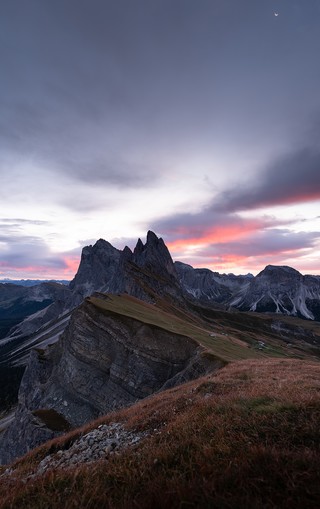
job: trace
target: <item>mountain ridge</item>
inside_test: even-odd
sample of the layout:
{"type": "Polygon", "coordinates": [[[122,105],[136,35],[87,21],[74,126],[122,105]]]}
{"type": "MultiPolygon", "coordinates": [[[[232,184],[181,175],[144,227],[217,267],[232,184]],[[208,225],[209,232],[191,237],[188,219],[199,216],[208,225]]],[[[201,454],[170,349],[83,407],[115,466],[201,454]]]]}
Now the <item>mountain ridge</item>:
{"type": "MultiPolygon", "coordinates": [[[[117,293],[126,292],[144,300],[152,301],[154,293],[163,293],[163,281],[159,282],[159,276],[164,278],[166,282],[165,293],[182,302],[182,294],[188,298],[195,298],[202,302],[222,305],[248,311],[255,311],[259,300],[258,310],[296,316],[303,318],[320,320],[320,276],[307,275],[303,276],[295,269],[285,266],[268,265],[256,276],[248,275],[221,274],[206,268],[196,268],[178,261],[174,262],[163,240],[149,230],[145,245],[139,238],[133,251],[127,246],[121,251],[101,238],[94,244],[83,248],[78,270],[74,278],[69,284],[70,295],[61,307],[59,314],[69,311],[81,303],[85,297],[96,291],[117,293]],[[273,281],[274,277],[283,280],[288,271],[293,278],[300,281],[300,289],[295,296],[292,286],[285,290],[295,302],[288,305],[288,298],[283,302],[273,281]],[[273,284],[275,295],[265,295],[266,285],[257,285],[255,281],[262,281],[262,278],[269,279],[268,284],[273,284]],[[305,286],[306,292],[301,291],[305,286]],[[254,292],[254,297],[249,295],[254,292]]],[[[20,324],[15,335],[29,334],[38,329],[38,318],[33,326],[33,317],[26,315],[26,324],[20,324]]],[[[4,298],[1,283],[0,285],[0,300],[4,298]]],[[[48,312],[48,316],[55,314],[48,312]]]]}

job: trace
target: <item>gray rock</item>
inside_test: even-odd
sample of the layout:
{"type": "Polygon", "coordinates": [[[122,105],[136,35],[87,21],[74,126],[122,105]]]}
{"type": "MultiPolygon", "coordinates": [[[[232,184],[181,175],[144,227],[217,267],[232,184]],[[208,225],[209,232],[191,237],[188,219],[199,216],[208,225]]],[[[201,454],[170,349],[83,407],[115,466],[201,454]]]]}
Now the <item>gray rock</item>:
{"type": "MultiPolygon", "coordinates": [[[[78,439],[66,450],[60,450],[53,454],[49,455],[40,462],[35,473],[33,474],[33,478],[38,476],[49,469],[64,468],[71,468],[76,465],[93,462],[99,459],[107,461],[110,455],[118,453],[126,448],[135,446],[143,439],[149,436],[150,432],[146,431],[142,432],[137,432],[125,430],[120,423],[112,423],[114,424],[100,426],[86,435],[78,439]],[[91,439],[94,434],[97,440],[97,444],[93,447],[91,443],[91,439]],[[117,440],[113,437],[117,435],[117,440]]],[[[8,477],[14,475],[14,470],[7,469],[4,475],[8,477]]]]}

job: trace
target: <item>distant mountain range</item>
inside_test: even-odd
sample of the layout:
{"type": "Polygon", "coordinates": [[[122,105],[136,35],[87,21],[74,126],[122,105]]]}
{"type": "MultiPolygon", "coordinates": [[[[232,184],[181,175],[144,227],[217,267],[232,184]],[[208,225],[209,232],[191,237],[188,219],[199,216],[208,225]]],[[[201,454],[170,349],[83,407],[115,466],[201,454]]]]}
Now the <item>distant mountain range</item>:
{"type": "Polygon", "coordinates": [[[320,321],[320,276],[303,275],[295,269],[285,266],[277,266],[269,265],[255,277],[251,275],[239,276],[221,274],[205,269],[195,269],[190,266],[177,261],[175,265],[183,291],[201,302],[221,303],[230,308],[236,308],[242,311],[267,312],[281,314],[320,321]]]}
{"type": "Polygon", "coordinates": [[[54,282],[42,282],[35,285],[19,285],[6,282],[7,283],[0,283],[0,338],[5,337],[11,328],[21,322],[27,317],[36,313],[40,310],[47,307],[54,302],[58,300],[65,300],[69,292],[69,290],[67,286],[54,282]]]}
{"type": "Polygon", "coordinates": [[[320,276],[304,276],[290,267],[267,266],[257,277],[220,274],[206,269],[196,269],[180,262],[174,263],[162,239],[149,230],[145,244],[139,239],[133,251],[127,247],[120,251],[102,239],[83,249],[78,272],[68,286],[55,283],[43,283],[29,288],[8,284],[0,284],[0,312],[4,319],[23,317],[0,342],[0,384],[3,409],[16,402],[12,379],[17,390],[24,366],[28,363],[20,388],[18,405],[13,423],[2,436],[0,457],[6,462],[70,427],[78,426],[106,412],[131,403],[152,393],[178,384],[219,368],[231,360],[269,356],[294,356],[310,358],[320,356],[320,289],[320,276]],[[65,425],[56,429],[51,420],[65,425]],[[8,389],[11,397],[6,399],[8,389]]]}
{"type": "Polygon", "coordinates": [[[18,280],[7,278],[3,279],[0,279],[0,284],[13,284],[21,286],[28,286],[26,287],[38,285],[42,283],[50,283],[54,282],[66,285],[68,285],[70,281],[68,280],[60,280],[52,279],[48,280],[48,279],[43,280],[37,279],[22,279],[18,280]]]}

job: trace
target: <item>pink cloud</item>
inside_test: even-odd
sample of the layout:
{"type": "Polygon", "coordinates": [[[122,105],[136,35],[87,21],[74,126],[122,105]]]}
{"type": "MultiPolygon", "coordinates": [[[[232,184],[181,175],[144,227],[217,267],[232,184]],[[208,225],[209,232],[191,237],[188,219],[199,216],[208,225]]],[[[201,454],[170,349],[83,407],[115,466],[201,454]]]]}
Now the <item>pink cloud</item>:
{"type": "Polygon", "coordinates": [[[77,271],[79,266],[80,259],[80,255],[78,256],[67,256],[63,257],[64,265],[65,263],[65,268],[63,269],[63,273],[65,276],[68,275],[68,277],[73,277],[77,271]]]}

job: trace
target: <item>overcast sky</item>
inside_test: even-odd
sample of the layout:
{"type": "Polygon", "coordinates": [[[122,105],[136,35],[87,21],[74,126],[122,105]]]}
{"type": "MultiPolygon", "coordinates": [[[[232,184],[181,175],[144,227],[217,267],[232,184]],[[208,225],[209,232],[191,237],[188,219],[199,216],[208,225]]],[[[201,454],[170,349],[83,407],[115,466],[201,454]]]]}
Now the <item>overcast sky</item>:
{"type": "Polygon", "coordinates": [[[0,278],[48,277],[71,278],[76,271],[82,247],[102,237],[121,249],[127,244],[132,248],[139,236],[144,240],[148,228],[164,238],[174,259],[221,272],[256,273],[269,264],[292,266],[304,273],[320,273],[320,0],[1,0],[0,5],[0,204],[0,278]]]}

